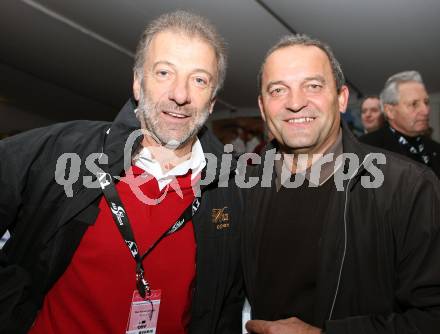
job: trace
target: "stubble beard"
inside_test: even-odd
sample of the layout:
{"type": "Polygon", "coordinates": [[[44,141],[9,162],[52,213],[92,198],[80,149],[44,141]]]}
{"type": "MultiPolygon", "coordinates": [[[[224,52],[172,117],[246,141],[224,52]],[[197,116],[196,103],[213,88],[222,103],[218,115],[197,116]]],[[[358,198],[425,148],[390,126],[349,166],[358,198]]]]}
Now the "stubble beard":
{"type": "Polygon", "coordinates": [[[173,101],[165,102],[160,102],[154,103],[150,97],[147,90],[146,94],[144,94],[144,88],[141,87],[137,113],[137,118],[141,121],[142,126],[155,141],[161,145],[173,149],[178,149],[183,147],[195,138],[197,134],[206,122],[209,116],[209,101],[200,111],[197,108],[184,106],[179,108],[173,101]],[[163,109],[170,111],[174,110],[177,112],[182,111],[193,118],[187,126],[187,130],[177,137],[164,128],[167,124],[162,124],[159,116],[163,109]]]}

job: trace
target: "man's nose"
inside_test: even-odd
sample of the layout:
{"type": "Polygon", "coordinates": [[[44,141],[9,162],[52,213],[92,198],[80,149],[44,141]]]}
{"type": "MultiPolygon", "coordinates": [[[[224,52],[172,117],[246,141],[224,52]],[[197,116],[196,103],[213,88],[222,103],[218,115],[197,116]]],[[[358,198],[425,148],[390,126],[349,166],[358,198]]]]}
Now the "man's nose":
{"type": "Polygon", "coordinates": [[[420,108],[419,113],[422,115],[429,117],[430,111],[430,105],[427,103],[423,103],[421,107],[420,108]]]}
{"type": "Polygon", "coordinates": [[[308,103],[308,99],[306,95],[301,89],[296,89],[298,90],[291,90],[289,94],[289,97],[288,101],[287,108],[294,112],[297,112],[303,109],[308,103]]]}
{"type": "Polygon", "coordinates": [[[176,78],[169,92],[169,99],[175,102],[177,105],[182,106],[191,103],[190,94],[187,80],[183,78],[176,78]]]}

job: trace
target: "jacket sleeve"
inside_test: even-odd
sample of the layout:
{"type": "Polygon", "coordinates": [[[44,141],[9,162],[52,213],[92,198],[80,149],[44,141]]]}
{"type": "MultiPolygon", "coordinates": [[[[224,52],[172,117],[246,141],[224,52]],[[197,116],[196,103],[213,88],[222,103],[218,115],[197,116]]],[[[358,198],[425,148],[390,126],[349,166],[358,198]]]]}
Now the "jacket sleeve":
{"type": "Polygon", "coordinates": [[[17,163],[22,153],[18,151],[18,144],[13,140],[2,140],[0,143],[0,158],[1,156],[0,165],[0,235],[2,236],[14,221],[21,203],[21,197],[20,195],[21,191],[19,183],[22,178],[21,172],[23,172],[15,162],[17,163]]]}
{"type": "Polygon", "coordinates": [[[244,303],[244,297],[243,282],[241,268],[237,268],[237,271],[234,277],[234,284],[230,288],[226,297],[224,301],[224,306],[220,315],[218,328],[217,333],[222,334],[234,334],[241,333],[242,325],[242,316],[241,316],[244,303]]]}
{"type": "Polygon", "coordinates": [[[235,203],[236,217],[239,217],[237,221],[238,233],[237,238],[229,249],[229,257],[236,260],[231,262],[236,264],[233,276],[230,280],[229,288],[226,293],[221,312],[219,316],[219,321],[216,333],[221,334],[238,334],[242,332],[242,312],[245,298],[244,293],[244,285],[243,272],[241,262],[241,255],[240,251],[243,225],[242,219],[244,215],[244,209],[243,190],[238,187],[232,186],[239,200],[235,203]]]}
{"type": "Polygon", "coordinates": [[[393,222],[395,229],[396,264],[395,295],[395,301],[398,312],[380,315],[363,315],[337,320],[326,321],[326,334],[346,334],[350,333],[377,334],[393,333],[406,334],[414,333],[427,334],[440,333],[440,193],[440,182],[431,171],[426,171],[424,175],[417,175],[418,179],[417,184],[411,189],[407,187],[408,193],[402,196],[408,200],[400,204],[398,221],[393,222]]]}
{"type": "MultiPolygon", "coordinates": [[[[29,132],[5,139],[0,141],[0,235],[4,234],[7,229],[11,235],[11,242],[14,237],[17,221],[22,203],[22,196],[28,176],[28,171],[34,158],[37,153],[35,150],[42,136],[36,129],[29,132]]],[[[22,267],[11,260],[6,250],[2,249],[0,252],[0,333],[21,333],[23,327],[27,327],[32,320],[35,313],[36,309],[26,296],[32,283],[28,272],[22,267]]]]}

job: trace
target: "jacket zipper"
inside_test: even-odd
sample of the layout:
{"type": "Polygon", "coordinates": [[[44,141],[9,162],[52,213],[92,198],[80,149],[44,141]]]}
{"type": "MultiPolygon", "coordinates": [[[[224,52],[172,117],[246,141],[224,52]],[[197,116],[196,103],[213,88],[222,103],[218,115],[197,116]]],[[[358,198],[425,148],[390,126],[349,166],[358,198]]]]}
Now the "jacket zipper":
{"type": "Polygon", "coordinates": [[[347,213],[349,200],[349,196],[350,188],[352,180],[356,179],[365,169],[364,165],[367,159],[370,154],[367,154],[360,165],[355,172],[350,178],[348,182],[345,190],[344,203],[344,248],[338,275],[337,285],[335,291],[329,315],[327,320],[331,320],[332,318],[336,301],[339,291],[342,277],[342,273],[344,265],[347,252],[347,246],[348,242],[347,241],[348,237],[347,232],[347,213]]]}

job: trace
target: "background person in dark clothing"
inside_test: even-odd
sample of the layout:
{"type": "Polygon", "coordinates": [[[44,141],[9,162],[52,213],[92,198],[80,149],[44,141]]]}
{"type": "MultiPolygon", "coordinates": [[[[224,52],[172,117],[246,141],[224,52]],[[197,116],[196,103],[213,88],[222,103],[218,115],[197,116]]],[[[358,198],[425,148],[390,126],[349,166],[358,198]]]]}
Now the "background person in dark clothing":
{"type": "Polygon", "coordinates": [[[385,86],[380,96],[383,111],[388,121],[388,125],[374,132],[367,134],[359,138],[362,142],[394,152],[401,154],[426,165],[433,169],[437,176],[440,178],[440,144],[432,140],[426,135],[429,130],[429,120],[430,112],[429,97],[420,74],[415,71],[406,71],[395,74],[386,81],[385,86]]]}
{"type": "Polygon", "coordinates": [[[327,45],[303,35],[292,35],[284,38],[268,52],[260,73],[260,88],[259,104],[261,113],[276,141],[275,146],[266,150],[264,161],[258,166],[249,168],[248,177],[262,182],[246,193],[242,256],[247,294],[252,310],[252,320],[245,326],[250,333],[309,334],[337,334],[346,333],[381,334],[440,333],[440,183],[430,169],[379,149],[373,154],[368,146],[358,142],[340,119],[340,113],[347,108],[348,92],[340,66],[327,45]],[[321,166],[320,173],[314,175],[314,168],[321,166]],[[342,153],[346,154],[347,159],[338,159],[342,153]],[[279,160],[274,159],[275,151],[279,154],[279,160]]]}

